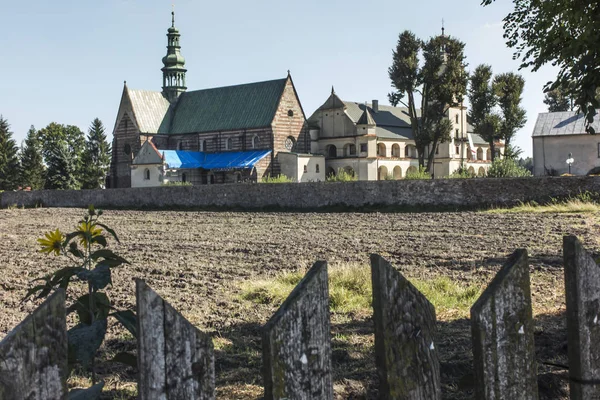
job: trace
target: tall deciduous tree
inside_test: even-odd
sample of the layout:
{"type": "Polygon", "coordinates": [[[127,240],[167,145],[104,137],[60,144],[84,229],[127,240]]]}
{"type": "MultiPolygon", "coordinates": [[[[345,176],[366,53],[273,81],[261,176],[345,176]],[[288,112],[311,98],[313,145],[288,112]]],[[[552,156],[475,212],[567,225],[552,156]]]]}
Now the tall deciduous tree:
{"type": "Polygon", "coordinates": [[[569,96],[565,94],[561,88],[553,89],[545,93],[544,103],[548,106],[548,112],[558,112],[573,111],[573,100],[569,96]]]}
{"type": "Polygon", "coordinates": [[[492,68],[488,65],[478,65],[470,77],[470,83],[468,91],[468,97],[471,106],[468,113],[469,120],[473,125],[475,130],[490,146],[492,161],[495,159],[495,144],[500,138],[500,117],[493,111],[498,101],[492,85],[492,68]]]}
{"type": "Polygon", "coordinates": [[[13,190],[18,187],[19,177],[19,172],[18,147],[15,141],[12,137],[12,133],[7,120],[0,116],[0,190],[13,190]]]}
{"type": "MultiPolygon", "coordinates": [[[[547,83],[545,90],[561,88],[567,96],[575,99],[575,105],[585,113],[589,133],[596,133],[590,125],[597,113],[600,103],[596,94],[600,86],[600,52],[596,51],[600,38],[600,2],[594,1],[554,0],[550,1],[536,0],[513,0],[514,10],[504,18],[504,35],[508,46],[515,49],[515,57],[522,60],[521,68],[531,67],[534,72],[544,65],[550,63],[559,67],[559,74],[555,81],[547,83]]],[[[483,5],[490,5],[495,0],[482,0],[483,5]]]]}
{"type": "Polygon", "coordinates": [[[433,163],[434,154],[438,143],[450,140],[451,122],[447,117],[448,109],[453,106],[458,106],[462,103],[466,90],[468,77],[465,70],[464,43],[451,37],[438,36],[424,42],[419,39],[410,31],[405,31],[400,34],[397,46],[393,53],[393,63],[388,71],[392,84],[396,91],[389,94],[389,102],[396,107],[399,103],[407,108],[421,167],[425,165],[427,172],[433,163]],[[420,110],[417,106],[417,95],[420,95],[420,110]],[[423,63],[419,62],[422,55],[423,63]],[[424,163],[427,155],[427,164],[424,163]]]}
{"type": "Polygon", "coordinates": [[[93,121],[89,129],[87,140],[85,144],[85,149],[82,156],[83,166],[82,189],[95,189],[103,187],[109,167],[111,150],[105,132],[105,128],[100,120],[96,117],[93,121]]]}
{"type": "Polygon", "coordinates": [[[493,83],[494,92],[497,98],[502,117],[501,126],[501,136],[504,141],[505,147],[505,155],[510,158],[513,158],[511,143],[514,136],[519,129],[523,128],[527,120],[526,115],[526,111],[521,105],[522,98],[525,82],[522,76],[514,73],[505,73],[496,76],[493,83]]]}
{"type": "Polygon", "coordinates": [[[31,126],[24,143],[21,154],[21,183],[23,187],[29,187],[34,190],[41,189],[44,187],[44,173],[45,175],[41,144],[38,134],[33,125],[31,126]]]}
{"type": "Polygon", "coordinates": [[[77,137],[76,133],[74,129],[67,130],[65,126],[55,123],[50,123],[47,127],[40,130],[39,135],[42,144],[44,160],[47,166],[45,187],[48,189],[76,189],[80,187],[77,178],[77,166],[78,162],[77,151],[79,147],[78,143],[73,144],[73,136],[77,137]]]}

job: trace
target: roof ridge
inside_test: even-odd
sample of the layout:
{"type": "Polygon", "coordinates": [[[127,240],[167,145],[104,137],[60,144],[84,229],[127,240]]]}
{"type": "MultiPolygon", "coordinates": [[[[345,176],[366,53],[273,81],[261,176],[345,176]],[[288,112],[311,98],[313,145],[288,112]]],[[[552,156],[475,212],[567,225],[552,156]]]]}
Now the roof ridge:
{"type": "Polygon", "coordinates": [[[276,79],[271,80],[254,82],[248,83],[231,85],[200,89],[190,91],[186,91],[184,94],[194,93],[213,90],[232,88],[235,88],[247,86],[262,84],[278,82],[286,82],[287,80],[287,76],[286,78],[276,79]]]}

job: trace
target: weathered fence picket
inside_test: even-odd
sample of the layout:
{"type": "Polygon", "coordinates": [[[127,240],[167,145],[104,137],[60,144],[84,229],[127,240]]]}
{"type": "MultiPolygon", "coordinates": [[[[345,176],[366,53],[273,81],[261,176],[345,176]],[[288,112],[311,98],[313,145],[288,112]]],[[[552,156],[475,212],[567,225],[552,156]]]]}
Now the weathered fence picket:
{"type": "Polygon", "coordinates": [[[23,399],[38,400],[59,400],[67,398],[67,386],[66,381],[68,374],[67,358],[68,354],[66,324],[65,291],[60,288],[29,316],[9,333],[0,343],[0,400],[19,400],[23,399]]]}
{"type": "Polygon", "coordinates": [[[379,380],[379,398],[386,400],[435,400],[441,398],[441,389],[439,363],[435,342],[436,326],[435,307],[409,281],[388,262],[380,256],[373,254],[371,258],[371,263],[374,319],[375,327],[375,354],[379,380]]]}
{"type": "Polygon", "coordinates": [[[533,400],[538,398],[537,370],[533,333],[534,327],[532,312],[528,256],[526,250],[517,250],[509,259],[471,309],[471,317],[476,395],[476,399],[489,400],[518,399],[533,400]]]}
{"type": "Polygon", "coordinates": [[[578,239],[573,236],[566,236],[563,241],[566,302],[567,308],[567,328],[570,386],[570,396],[572,400],[600,399],[600,268],[584,248],[578,239]]]}
{"type": "Polygon", "coordinates": [[[263,364],[265,395],[265,400],[281,400],[285,399],[306,400],[333,400],[333,390],[331,352],[330,323],[327,262],[317,262],[310,270],[264,327],[263,340],[263,364]]]}
{"type": "Polygon", "coordinates": [[[142,280],[136,280],[136,288],[138,327],[138,366],[139,372],[138,391],[140,400],[211,400],[215,398],[214,348],[211,338],[192,325],[168,303],[155,292],[142,280]]]}

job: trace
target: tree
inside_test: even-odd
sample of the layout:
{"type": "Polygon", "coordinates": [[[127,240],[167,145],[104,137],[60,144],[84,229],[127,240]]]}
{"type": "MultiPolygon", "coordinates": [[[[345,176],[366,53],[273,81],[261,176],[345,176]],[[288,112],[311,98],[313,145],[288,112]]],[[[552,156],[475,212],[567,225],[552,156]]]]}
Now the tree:
{"type": "Polygon", "coordinates": [[[97,118],[93,120],[89,130],[87,140],[85,144],[85,149],[82,156],[83,169],[82,184],[82,189],[95,189],[103,187],[107,173],[109,168],[111,149],[106,137],[105,130],[101,121],[97,118]]]}
{"type": "Polygon", "coordinates": [[[68,132],[65,126],[55,123],[50,123],[47,127],[39,131],[39,136],[42,143],[42,152],[47,168],[45,187],[48,189],[75,189],[80,188],[77,179],[77,166],[78,160],[77,155],[78,143],[73,143],[73,137],[78,138],[75,131],[72,127],[68,132]]]}
{"type": "Polygon", "coordinates": [[[494,92],[498,100],[498,104],[502,115],[501,128],[501,136],[504,141],[506,148],[509,149],[511,144],[511,140],[519,129],[523,128],[527,120],[526,115],[526,110],[521,105],[522,95],[525,83],[522,76],[512,73],[506,73],[495,76],[493,86],[494,92]]]}
{"type": "Polygon", "coordinates": [[[73,162],[74,164],[74,177],[76,182],[76,188],[81,188],[84,178],[85,170],[85,166],[83,162],[83,155],[85,148],[85,134],[77,126],[67,125],[63,127],[68,150],[74,158],[73,162]]]}
{"type": "Polygon", "coordinates": [[[495,159],[495,144],[500,138],[500,117],[493,112],[498,100],[492,85],[492,70],[491,66],[482,64],[476,67],[469,79],[470,83],[468,91],[468,96],[471,107],[468,113],[469,119],[473,125],[475,130],[490,146],[492,161],[495,159]]]}
{"type": "MultiPolygon", "coordinates": [[[[515,9],[504,18],[504,37],[507,41],[507,45],[515,50],[514,57],[521,60],[521,68],[530,68],[534,71],[549,63],[559,67],[559,72],[555,81],[546,83],[545,92],[561,88],[567,97],[573,98],[577,107],[585,114],[588,132],[596,133],[591,126],[600,104],[596,94],[600,86],[600,52],[595,51],[600,40],[600,2],[594,1],[554,0],[550,1],[536,0],[513,0],[515,9]]],[[[484,7],[496,0],[481,0],[484,7]]]]}
{"type": "Polygon", "coordinates": [[[19,170],[18,147],[14,139],[12,139],[12,133],[10,130],[10,126],[7,121],[0,114],[0,190],[12,190],[17,189],[19,180],[19,170]]]}
{"type": "Polygon", "coordinates": [[[549,91],[545,94],[544,102],[548,107],[548,112],[558,112],[573,111],[573,99],[568,96],[564,92],[561,88],[557,88],[549,91]]]}
{"type": "Polygon", "coordinates": [[[21,152],[21,183],[23,187],[29,187],[34,190],[42,189],[44,186],[44,173],[45,175],[43,160],[41,145],[38,134],[33,125],[30,127],[21,152]]]}
{"type": "Polygon", "coordinates": [[[400,34],[397,46],[393,53],[393,62],[388,71],[392,84],[396,91],[389,94],[390,103],[395,106],[402,104],[407,108],[419,159],[419,166],[425,166],[426,171],[430,170],[438,143],[451,140],[450,133],[453,126],[447,116],[449,108],[459,106],[462,102],[465,94],[468,79],[465,69],[464,43],[454,38],[443,36],[434,37],[425,42],[421,41],[411,31],[405,31],[400,34]],[[416,94],[421,96],[420,110],[417,109],[416,94]],[[427,164],[425,164],[426,148],[430,149],[427,155],[427,164]],[[422,53],[423,62],[421,66],[419,53],[422,53]]]}

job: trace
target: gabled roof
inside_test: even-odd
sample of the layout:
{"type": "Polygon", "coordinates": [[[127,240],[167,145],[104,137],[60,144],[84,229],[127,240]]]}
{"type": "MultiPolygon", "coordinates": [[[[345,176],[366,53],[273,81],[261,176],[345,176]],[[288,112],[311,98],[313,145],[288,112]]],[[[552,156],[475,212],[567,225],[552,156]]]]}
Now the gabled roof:
{"type": "MultiPolygon", "coordinates": [[[[586,135],[585,116],[574,111],[569,112],[540,113],[533,131],[532,137],[556,136],[573,135],[586,135]]],[[[597,132],[600,131],[600,119],[595,117],[592,126],[597,132]]]]}
{"type": "Polygon", "coordinates": [[[127,89],[127,93],[130,99],[136,121],[141,132],[144,133],[161,133],[168,130],[169,123],[168,119],[170,103],[162,94],[161,92],[127,89]]]}
{"type": "Polygon", "coordinates": [[[152,142],[147,139],[142,145],[140,150],[136,156],[132,161],[132,165],[137,165],[162,164],[163,160],[162,155],[160,152],[152,142]]]}
{"type": "Polygon", "coordinates": [[[270,126],[274,118],[288,78],[276,80],[186,92],[182,93],[172,109],[170,111],[170,104],[160,92],[128,89],[127,93],[131,101],[136,120],[142,133],[177,134],[211,132],[245,129],[261,128],[270,126]]]}
{"type": "Polygon", "coordinates": [[[244,151],[242,152],[231,152],[211,153],[191,151],[169,150],[164,150],[164,155],[165,161],[169,168],[188,169],[193,169],[202,168],[208,170],[227,170],[253,167],[257,162],[271,153],[271,150],[244,151]]]}
{"type": "Polygon", "coordinates": [[[363,125],[374,126],[376,123],[368,109],[366,107],[362,115],[359,120],[358,119],[357,125],[363,125]]]}
{"type": "Polygon", "coordinates": [[[209,132],[242,129],[260,128],[269,126],[273,121],[288,78],[277,80],[187,92],[183,93],[179,98],[174,112],[173,121],[168,133],[175,134],[209,132]]]}
{"type": "Polygon", "coordinates": [[[324,104],[319,107],[319,110],[324,110],[335,109],[344,108],[345,106],[344,102],[340,99],[332,88],[332,92],[330,96],[324,104]]]}

